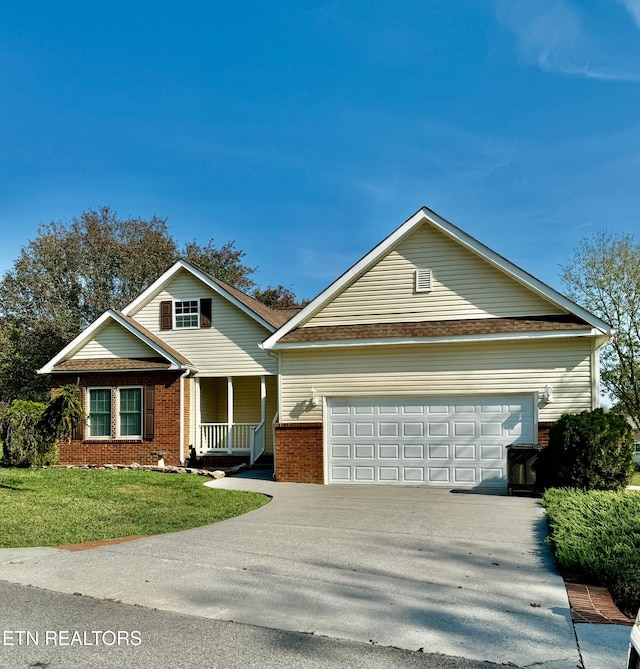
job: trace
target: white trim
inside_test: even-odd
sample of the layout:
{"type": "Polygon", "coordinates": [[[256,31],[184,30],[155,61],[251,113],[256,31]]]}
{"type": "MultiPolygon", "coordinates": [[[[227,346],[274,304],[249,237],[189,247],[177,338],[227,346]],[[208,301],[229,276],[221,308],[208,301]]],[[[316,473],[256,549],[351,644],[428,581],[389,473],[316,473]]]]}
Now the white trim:
{"type": "Polygon", "coordinates": [[[260,380],[260,394],[261,416],[261,423],[264,423],[266,420],[266,402],[267,398],[266,381],[266,375],[261,375],[260,380]]]}
{"type": "Polygon", "coordinates": [[[328,399],[326,395],[323,395],[322,400],[322,412],[323,434],[323,458],[324,480],[324,485],[328,485],[329,481],[329,435],[328,437],[329,429],[329,420],[327,408],[328,406],[328,399]]]}
{"type": "Polygon", "coordinates": [[[172,300],[172,330],[197,330],[201,328],[200,321],[201,323],[201,301],[200,297],[195,299],[185,299],[181,300],[175,299],[172,300]],[[195,302],[197,310],[195,313],[191,312],[184,314],[184,313],[179,316],[197,316],[197,324],[195,325],[183,326],[185,325],[177,326],[177,315],[178,317],[176,306],[179,303],[183,304],[188,302],[190,303],[195,302]]]}
{"type": "Polygon", "coordinates": [[[263,348],[272,349],[284,335],[309,320],[341,292],[401,241],[421,225],[427,223],[485,260],[509,276],[556,306],[583,319],[602,334],[611,335],[612,331],[609,325],[542,282],[515,265],[428,208],[423,207],[322,292],[304,308],[261,343],[263,348]]]}
{"type": "Polygon", "coordinates": [[[113,440],[113,415],[114,409],[113,386],[90,386],[85,388],[85,412],[86,416],[85,429],[85,440],[90,441],[100,441],[113,440]],[[91,435],[90,410],[91,390],[105,390],[109,392],[110,404],[109,435],[91,435]]]}
{"type": "MultiPolygon", "coordinates": [[[[105,325],[110,319],[120,325],[150,348],[156,353],[167,360],[171,363],[169,370],[186,369],[184,365],[169,353],[134,327],[116,311],[110,309],[105,312],[95,321],[76,337],[44,366],[37,372],[43,374],[52,373],[54,366],[60,362],[91,339],[94,334],[105,325]]],[[[143,371],[141,370],[130,370],[133,371],[143,371]]]]}
{"type": "Polygon", "coordinates": [[[115,440],[142,440],[144,432],[144,416],[145,412],[144,401],[144,386],[128,385],[114,387],[115,389],[116,428],[115,440]],[[127,390],[140,390],[140,434],[132,435],[122,435],[121,432],[120,407],[120,395],[121,391],[126,389],[127,390]]]}
{"type": "Polygon", "coordinates": [[[245,305],[202,272],[183,259],[180,259],[128,305],[122,311],[123,314],[129,316],[163,289],[176,273],[182,269],[186,270],[212,290],[229,301],[246,314],[262,325],[266,329],[272,333],[277,329],[265,320],[255,312],[245,305]]]}
{"type": "Polygon", "coordinates": [[[227,448],[229,453],[232,453],[233,441],[234,407],[234,394],[233,377],[228,375],[227,380],[227,423],[229,427],[227,435],[227,448]]]}
{"type": "Polygon", "coordinates": [[[180,445],[179,460],[180,464],[185,463],[185,385],[185,381],[190,373],[187,369],[180,377],[180,445]]]}
{"type": "Polygon", "coordinates": [[[428,344],[484,342],[511,340],[515,341],[547,339],[566,339],[574,337],[590,337],[595,334],[594,330],[569,330],[565,331],[558,331],[527,333],[503,333],[429,337],[416,337],[406,338],[402,337],[369,339],[358,339],[304,342],[278,343],[276,350],[295,349],[330,348],[393,345],[428,344]]]}
{"type": "Polygon", "coordinates": [[[199,453],[201,449],[201,429],[202,421],[201,398],[201,381],[199,376],[194,376],[194,383],[195,415],[195,432],[194,439],[196,450],[199,453]]]}

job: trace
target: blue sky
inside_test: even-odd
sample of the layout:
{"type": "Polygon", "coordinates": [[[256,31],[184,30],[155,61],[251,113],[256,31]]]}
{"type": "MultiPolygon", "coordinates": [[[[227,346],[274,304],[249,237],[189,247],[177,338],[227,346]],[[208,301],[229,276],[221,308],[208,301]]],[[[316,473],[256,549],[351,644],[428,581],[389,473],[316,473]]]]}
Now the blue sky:
{"type": "Polygon", "coordinates": [[[108,205],[122,216],[167,217],[171,233],[179,240],[237,242],[260,285],[284,283],[302,297],[311,298],[424,204],[552,286],[561,289],[558,266],[567,261],[580,240],[598,229],[635,233],[640,204],[640,0],[530,0],[328,1],[162,2],[60,2],[1,3],[0,16],[0,272],[6,271],[42,221],[68,221],[88,209],[108,205]]]}

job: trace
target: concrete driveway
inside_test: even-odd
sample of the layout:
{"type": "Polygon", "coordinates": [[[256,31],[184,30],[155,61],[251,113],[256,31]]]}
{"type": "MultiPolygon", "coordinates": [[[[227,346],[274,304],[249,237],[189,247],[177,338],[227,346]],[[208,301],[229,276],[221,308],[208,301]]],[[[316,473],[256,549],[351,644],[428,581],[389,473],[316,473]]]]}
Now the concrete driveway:
{"type": "Polygon", "coordinates": [[[546,530],[538,500],[419,487],[373,486],[320,486],[282,483],[235,477],[213,483],[217,487],[260,491],[273,496],[272,502],[256,511],[215,525],[79,552],[45,550],[0,567],[0,579],[186,614],[416,650],[524,666],[545,664],[556,669],[575,668],[579,661],[566,593],[544,541],[546,530]]]}

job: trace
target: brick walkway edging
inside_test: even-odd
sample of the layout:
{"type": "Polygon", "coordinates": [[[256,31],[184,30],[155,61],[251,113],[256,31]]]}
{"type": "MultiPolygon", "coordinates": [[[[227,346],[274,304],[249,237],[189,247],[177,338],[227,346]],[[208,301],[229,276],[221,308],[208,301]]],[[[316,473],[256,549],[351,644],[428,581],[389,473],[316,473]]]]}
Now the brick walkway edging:
{"type": "Polygon", "coordinates": [[[574,623],[606,624],[625,625],[630,626],[634,624],[634,620],[630,619],[619,610],[614,603],[608,590],[604,587],[571,583],[565,583],[571,609],[571,616],[574,623]]]}

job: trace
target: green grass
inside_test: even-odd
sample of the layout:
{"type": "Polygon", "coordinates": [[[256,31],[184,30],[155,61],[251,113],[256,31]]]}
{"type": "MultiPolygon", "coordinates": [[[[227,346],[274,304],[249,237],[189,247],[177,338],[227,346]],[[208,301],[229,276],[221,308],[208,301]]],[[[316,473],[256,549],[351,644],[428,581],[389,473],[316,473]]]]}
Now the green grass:
{"type": "Polygon", "coordinates": [[[153,535],[186,529],[213,523],[246,513],[266,504],[268,497],[255,493],[204,488],[205,479],[199,476],[127,470],[31,469],[0,469],[0,548],[61,545],[135,535],[153,535]]]}
{"type": "Polygon", "coordinates": [[[545,493],[542,502],[545,507],[550,530],[551,544],[560,570],[567,579],[589,584],[607,586],[619,608],[633,618],[640,607],[640,492],[630,491],[611,492],[552,489],[545,493]]]}

